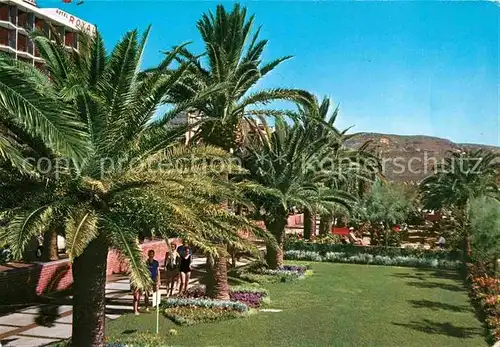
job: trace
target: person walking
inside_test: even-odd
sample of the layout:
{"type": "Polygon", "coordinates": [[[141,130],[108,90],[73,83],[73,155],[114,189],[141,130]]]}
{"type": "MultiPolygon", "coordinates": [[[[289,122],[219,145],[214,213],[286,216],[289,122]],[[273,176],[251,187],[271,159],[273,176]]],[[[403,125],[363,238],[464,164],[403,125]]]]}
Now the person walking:
{"type": "Polygon", "coordinates": [[[173,294],[174,288],[179,279],[180,275],[180,256],[178,252],[177,253],[177,248],[176,244],[172,242],[170,246],[171,246],[170,250],[165,254],[164,268],[166,276],[166,281],[167,295],[170,296],[173,294]]]}
{"type": "MultiPolygon", "coordinates": [[[[151,279],[153,283],[152,292],[153,290],[153,295],[159,290],[160,278],[160,267],[159,263],[155,258],[154,260],[155,255],[155,251],[151,249],[151,250],[148,251],[148,258],[146,262],[149,270],[151,279]]],[[[146,290],[145,295],[145,307],[147,313],[149,310],[149,298],[150,292],[146,290]]]]}
{"type": "Polygon", "coordinates": [[[180,257],[180,280],[179,295],[186,293],[189,282],[191,271],[192,252],[190,248],[187,244],[183,246],[182,254],[181,252],[180,257]]]}

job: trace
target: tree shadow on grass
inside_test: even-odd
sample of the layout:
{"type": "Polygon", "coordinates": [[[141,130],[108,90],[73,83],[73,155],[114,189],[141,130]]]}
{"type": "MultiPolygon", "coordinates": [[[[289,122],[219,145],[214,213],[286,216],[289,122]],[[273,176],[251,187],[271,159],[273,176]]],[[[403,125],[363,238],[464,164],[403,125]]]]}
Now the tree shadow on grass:
{"type": "Polygon", "coordinates": [[[473,311],[470,307],[453,305],[444,303],[426,300],[409,300],[408,302],[415,308],[428,308],[434,310],[445,310],[455,312],[471,312],[473,311]]]}
{"type": "Polygon", "coordinates": [[[482,332],[480,329],[468,327],[458,327],[449,322],[443,323],[433,321],[426,319],[422,320],[424,321],[418,322],[414,321],[407,324],[399,323],[391,323],[394,325],[401,326],[410,329],[422,332],[429,334],[436,334],[449,336],[459,338],[470,339],[477,335],[482,336],[482,332]]]}
{"type": "Polygon", "coordinates": [[[446,279],[458,281],[463,281],[464,277],[464,275],[460,273],[460,272],[456,270],[434,269],[419,269],[422,271],[427,273],[426,275],[430,277],[434,277],[442,279],[446,279]]]}
{"type": "Polygon", "coordinates": [[[427,280],[428,276],[426,274],[422,273],[412,273],[406,272],[404,273],[395,273],[390,275],[393,277],[394,277],[406,279],[411,279],[423,281],[427,280]]]}
{"type": "Polygon", "coordinates": [[[429,289],[435,289],[435,288],[456,292],[461,292],[465,290],[462,286],[453,284],[442,283],[436,282],[407,282],[406,284],[409,286],[420,288],[429,289]]]}

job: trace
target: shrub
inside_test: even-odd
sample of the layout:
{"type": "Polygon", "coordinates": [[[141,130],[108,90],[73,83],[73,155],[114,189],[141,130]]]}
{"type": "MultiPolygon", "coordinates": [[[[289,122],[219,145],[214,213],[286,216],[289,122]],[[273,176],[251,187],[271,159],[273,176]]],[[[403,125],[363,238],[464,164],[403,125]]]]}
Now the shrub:
{"type": "Polygon", "coordinates": [[[171,298],[166,300],[163,304],[163,308],[179,307],[184,306],[191,306],[211,308],[225,308],[234,310],[240,312],[244,313],[248,311],[248,307],[242,303],[236,302],[219,300],[203,299],[176,298],[175,298],[171,298]]]}
{"type": "Polygon", "coordinates": [[[285,255],[288,260],[304,260],[321,262],[323,260],[322,259],[321,255],[317,252],[312,251],[292,250],[288,250],[290,251],[286,251],[285,255]]]}
{"type": "Polygon", "coordinates": [[[500,279],[497,277],[490,276],[480,264],[468,264],[468,281],[472,300],[476,307],[484,313],[485,321],[489,331],[491,342],[495,342],[500,341],[500,279]]]}
{"type": "Polygon", "coordinates": [[[106,343],[106,347],[154,347],[167,346],[166,341],[162,336],[150,333],[138,333],[130,336],[117,338],[109,338],[106,343]]]}
{"type": "MultiPolygon", "coordinates": [[[[166,347],[167,345],[165,338],[160,335],[149,333],[137,333],[132,335],[116,337],[105,337],[106,347],[166,347]]],[[[71,339],[55,343],[48,345],[51,347],[71,347],[71,339]]]]}
{"type": "Polygon", "coordinates": [[[170,319],[175,323],[181,325],[190,325],[207,322],[237,318],[246,316],[248,313],[248,306],[239,302],[202,299],[170,298],[162,306],[163,311],[165,316],[170,319]]]}
{"type": "Polygon", "coordinates": [[[315,238],[314,242],[320,244],[340,244],[341,242],[341,238],[339,235],[335,235],[329,234],[328,235],[320,236],[316,238],[315,238]]]}
{"type": "Polygon", "coordinates": [[[297,251],[286,251],[284,255],[286,259],[299,260],[310,260],[342,263],[365,264],[370,264],[390,266],[405,266],[431,268],[452,269],[456,269],[460,267],[462,263],[459,261],[453,261],[428,257],[406,256],[396,256],[376,255],[365,253],[352,254],[343,252],[329,252],[322,256],[318,253],[307,251],[309,252],[297,251]]]}
{"type": "MultiPolygon", "coordinates": [[[[262,303],[270,303],[269,295],[269,291],[263,288],[252,286],[235,286],[230,288],[230,300],[242,303],[246,305],[251,308],[259,308],[262,303]]],[[[200,285],[194,286],[188,289],[186,294],[181,297],[188,298],[198,298],[196,299],[206,298],[205,291],[205,286],[200,285]]]]}
{"type": "Polygon", "coordinates": [[[253,264],[244,268],[238,269],[235,274],[239,278],[249,282],[264,283],[284,283],[293,281],[302,278],[306,275],[307,266],[299,265],[285,265],[275,270],[273,269],[268,269],[266,265],[259,262],[253,264]]]}
{"type": "MultiPolygon", "coordinates": [[[[312,242],[308,242],[300,240],[285,242],[285,251],[302,251],[319,253],[322,256],[329,252],[338,252],[352,254],[367,254],[387,256],[393,257],[398,256],[403,256],[426,257],[454,261],[463,259],[461,251],[452,251],[436,249],[430,250],[422,249],[393,247],[373,246],[358,246],[339,244],[321,244],[312,242]]],[[[306,259],[309,260],[318,261],[313,259],[306,259]]],[[[310,255],[311,257],[315,257],[315,255],[310,255]]]]}

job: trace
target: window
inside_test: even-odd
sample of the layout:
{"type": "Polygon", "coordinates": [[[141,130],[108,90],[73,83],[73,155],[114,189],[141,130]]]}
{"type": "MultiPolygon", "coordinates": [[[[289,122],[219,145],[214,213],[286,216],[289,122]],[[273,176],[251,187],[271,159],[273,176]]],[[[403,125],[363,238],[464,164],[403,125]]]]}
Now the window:
{"type": "Polygon", "coordinates": [[[24,28],[27,27],[28,19],[28,15],[26,12],[22,11],[19,10],[18,13],[17,26],[20,27],[24,28]]]}
{"type": "Polygon", "coordinates": [[[27,52],[28,50],[28,38],[25,36],[21,34],[18,35],[17,44],[17,50],[20,51],[27,52]]]}
{"type": "Polygon", "coordinates": [[[73,45],[75,33],[68,31],[65,34],[65,45],[68,46],[73,47],[73,45]]]}
{"type": "Polygon", "coordinates": [[[0,20],[3,21],[9,21],[9,6],[5,4],[1,4],[0,7],[0,20]]]}
{"type": "Polygon", "coordinates": [[[35,26],[36,30],[43,31],[43,32],[47,32],[47,27],[44,19],[40,18],[35,18],[35,26]]]}
{"type": "Polygon", "coordinates": [[[0,45],[9,46],[9,30],[5,28],[0,28],[0,45]]]}

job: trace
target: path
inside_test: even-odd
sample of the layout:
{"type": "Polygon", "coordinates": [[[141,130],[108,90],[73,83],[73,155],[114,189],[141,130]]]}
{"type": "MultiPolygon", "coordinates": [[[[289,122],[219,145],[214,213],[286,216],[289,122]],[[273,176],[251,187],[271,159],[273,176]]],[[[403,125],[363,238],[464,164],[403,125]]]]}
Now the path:
{"type": "MultiPolygon", "coordinates": [[[[71,337],[72,323],[72,314],[71,297],[62,298],[56,299],[54,304],[50,304],[38,305],[18,310],[18,311],[0,317],[0,347],[10,346],[11,347],[18,346],[29,347],[42,346],[71,337]]],[[[106,285],[106,317],[109,319],[115,319],[122,315],[133,311],[132,304],[133,298],[130,289],[129,281],[127,275],[116,275],[109,279],[106,285]]],[[[199,268],[206,263],[206,258],[195,258],[193,261],[193,268],[199,268]]],[[[190,285],[198,283],[198,278],[191,278],[190,285]]],[[[159,291],[166,296],[166,288],[159,291]]],[[[246,263],[241,263],[237,265],[242,265],[246,263]]]]}

